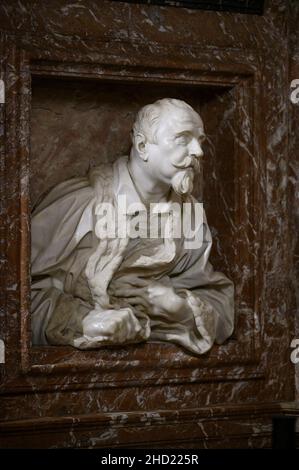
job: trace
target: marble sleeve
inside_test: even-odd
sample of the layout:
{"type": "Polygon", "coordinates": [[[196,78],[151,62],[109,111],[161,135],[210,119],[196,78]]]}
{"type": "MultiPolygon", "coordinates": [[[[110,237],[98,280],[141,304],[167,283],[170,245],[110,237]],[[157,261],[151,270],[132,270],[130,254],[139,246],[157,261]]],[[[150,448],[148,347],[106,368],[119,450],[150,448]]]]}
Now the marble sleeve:
{"type": "Polygon", "coordinates": [[[31,265],[31,319],[33,344],[70,344],[71,335],[81,334],[80,320],[89,312],[85,302],[72,296],[72,290],[81,267],[77,261],[76,248],[81,244],[80,253],[82,260],[80,265],[84,264],[85,252],[87,257],[90,250],[86,236],[92,229],[92,211],[94,192],[86,178],[76,178],[62,183],[49,192],[32,214],[31,232],[32,236],[31,265]]]}
{"type": "Polygon", "coordinates": [[[232,333],[234,328],[234,284],[222,273],[214,270],[212,266],[208,260],[210,253],[212,241],[208,225],[205,222],[204,233],[204,238],[202,246],[199,250],[185,250],[176,267],[171,274],[171,282],[178,294],[185,297],[189,308],[192,312],[194,317],[197,332],[201,339],[201,349],[206,350],[210,349],[215,341],[219,344],[223,343],[232,333]]]}
{"type": "Polygon", "coordinates": [[[48,277],[42,280],[42,285],[37,283],[33,286],[31,302],[32,306],[32,316],[31,320],[32,326],[32,336],[33,344],[38,345],[73,345],[73,339],[82,335],[82,321],[90,310],[90,306],[84,301],[69,294],[66,294],[53,283],[53,278],[48,277]]]}

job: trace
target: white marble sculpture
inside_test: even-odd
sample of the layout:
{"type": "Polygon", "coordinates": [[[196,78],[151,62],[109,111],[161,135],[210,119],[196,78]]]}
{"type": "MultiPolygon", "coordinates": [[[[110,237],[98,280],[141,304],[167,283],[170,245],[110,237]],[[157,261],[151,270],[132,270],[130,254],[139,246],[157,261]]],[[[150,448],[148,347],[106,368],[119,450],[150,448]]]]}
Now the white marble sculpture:
{"type": "Polygon", "coordinates": [[[174,229],[180,222],[182,212],[170,210],[190,203],[192,219],[197,202],[191,194],[194,173],[200,170],[200,160],[203,154],[201,145],[204,138],[204,128],[200,117],[185,101],[164,99],[140,109],[132,131],[132,146],[130,157],[121,157],[113,165],[104,164],[92,169],[87,176],[66,181],[52,189],[34,211],[32,219],[32,327],[34,344],[70,345],[82,349],[98,348],[107,345],[124,345],[148,340],[174,343],[195,354],[202,354],[209,350],[215,341],[220,345],[232,334],[234,317],[233,284],[225,275],[214,271],[208,260],[212,242],[205,216],[198,230],[202,235],[202,242],[195,248],[186,244],[186,234],[175,236],[174,229]],[[135,219],[147,221],[156,204],[165,209],[158,217],[161,231],[158,237],[153,238],[146,227],[146,235],[137,236],[140,226],[135,219]],[[111,234],[106,224],[111,220],[116,221],[117,233],[111,234]],[[125,201],[125,218],[118,218],[120,200],[125,201]],[[164,214],[172,229],[162,221],[164,214]],[[104,218],[103,205],[109,209],[104,218]],[[145,218],[139,219],[144,212],[145,218]]]}

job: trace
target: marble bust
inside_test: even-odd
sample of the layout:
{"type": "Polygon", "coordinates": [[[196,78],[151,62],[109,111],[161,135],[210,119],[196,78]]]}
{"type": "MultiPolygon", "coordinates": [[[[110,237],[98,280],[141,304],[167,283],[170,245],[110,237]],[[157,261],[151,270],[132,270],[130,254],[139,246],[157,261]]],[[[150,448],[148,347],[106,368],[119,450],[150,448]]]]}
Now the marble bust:
{"type": "Polygon", "coordinates": [[[221,344],[232,334],[234,325],[234,285],[224,274],[215,271],[209,262],[212,241],[204,210],[200,212],[201,217],[191,236],[199,235],[197,243],[188,245],[192,230],[182,232],[182,209],[188,206],[190,218],[183,221],[196,221],[197,202],[191,194],[194,174],[200,171],[200,162],[203,155],[202,142],[205,136],[202,119],[186,102],[165,98],[142,108],[138,113],[132,131],[132,147],[129,157],[121,157],[113,164],[103,164],[90,170],[87,176],[71,179],[61,183],[49,192],[34,210],[32,216],[32,329],[33,345],[69,345],[81,349],[98,348],[109,345],[124,345],[146,341],[160,341],[173,343],[196,355],[207,352],[215,342],[221,344]],[[153,220],[157,222],[158,234],[151,231],[153,220]]]}

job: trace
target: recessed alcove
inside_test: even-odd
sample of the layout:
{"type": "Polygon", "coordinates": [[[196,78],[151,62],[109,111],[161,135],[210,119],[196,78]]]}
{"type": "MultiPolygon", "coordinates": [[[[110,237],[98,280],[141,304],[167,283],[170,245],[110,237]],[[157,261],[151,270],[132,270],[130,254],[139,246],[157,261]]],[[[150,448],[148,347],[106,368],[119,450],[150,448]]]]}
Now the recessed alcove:
{"type": "Polygon", "coordinates": [[[244,147],[251,148],[253,144],[252,133],[254,122],[253,109],[250,105],[254,91],[252,85],[254,77],[250,68],[231,71],[215,71],[147,70],[101,67],[90,65],[38,62],[31,65],[30,142],[30,181],[29,190],[32,209],[49,189],[68,178],[85,175],[89,168],[104,162],[112,162],[120,156],[128,154],[130,147],[130,133],[137,111],[144,105],[165,97],[179,98],[187,102],[202,116],[207,137],[203,147],[204,155],[201,174],[194,183],[194,196],[203,201],[213,238],[211,261],[215,268],[223,272],[234,281],[236,289],[236,316],[234,333],[222,346],[215,345],[205,356],[197,357],[172,344],[147,342],[123,347],[108,347],[83,352],[70,347],[30,345],[30,313],[26,324],[28,349],[24,350],[24,368],[35,374],[52,374],[54,383],[58,383],[60,374],[65,373],[81,384],[88,384],[90,374],[98,370],[106,374],[97,380],[97,385],[129,384],[126,372],[129,367],[131,374],[130,383],[145,383],[143,371],[148,370],[147,383],[178,381],[182,382],[214,380],[214,368],[221,367],[216,379],[234,380],[234,369],[228,370],[229,365],[244,363],[244,376],[260,377],[251,367],[259,358],[259,337],[257,333],[255,311],[257,299],[254,293],[252,276],[242,282],[244,265],[248,273],[252,273],[256,267],[248,249],[248,241],[253,242],[250,222],[253,216],[252,164],[244,147]],[[239,211],[244,202],[248,205],[246,211],[239,211]]]}
{"type": "Polygon", "coordinates": [[[204,144],[205,155],[202,174],[195,182],[194,194],[199,200],[203,200],[214,239],[214,247],[211,260],[217,268],[232,276],[233,245],[229,242],[233,235],[233,227],[231,221],[235,205],[234,164],[234,138],[236,99],[232,87],[159,84],[143,82],[130,83],[110,82],[99,80],[62,79],[33,77],[32,84],[30,180],[31,204],[33,208],[45,192],[58,183],[72,177],[85,175],[89,168],[104,162],[111,162],[120,156],[128,154],[130,147],[130,133],[137,111],[144,105],[165,97],[183,99],[202,115],[208,140],[204,144]]]}

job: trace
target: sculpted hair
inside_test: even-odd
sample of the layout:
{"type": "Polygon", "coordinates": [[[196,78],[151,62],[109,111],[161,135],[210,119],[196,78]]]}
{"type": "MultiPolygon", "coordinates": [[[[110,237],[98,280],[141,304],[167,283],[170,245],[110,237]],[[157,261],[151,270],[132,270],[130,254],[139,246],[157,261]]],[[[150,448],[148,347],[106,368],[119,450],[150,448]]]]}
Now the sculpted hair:
{"type": "Polygon", "coordinates": [[[135,139],[137,134],[141,134],[145,136],[148,142],[152,143],[156,143],[156,135],[159,125],[161,117],[163,112],[174,112],[178,110],[182,111],[191,112],[198,119],[199,116],[191,106],[185,102],[181,100],[168,98],[164,98],[157,101],[151,104],[147,105],[140,109],[137,115],[133,126],[131,135],[132,139],[133,147],[135,144],[135,139]]]}

